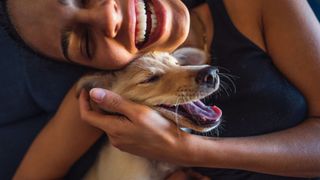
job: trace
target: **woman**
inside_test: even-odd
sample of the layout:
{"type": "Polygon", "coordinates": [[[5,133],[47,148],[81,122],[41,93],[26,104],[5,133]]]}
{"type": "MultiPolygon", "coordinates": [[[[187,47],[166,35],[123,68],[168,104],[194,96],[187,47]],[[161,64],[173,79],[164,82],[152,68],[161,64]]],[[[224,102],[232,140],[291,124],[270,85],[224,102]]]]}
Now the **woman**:
{"type": "Polygon", "coordinates": [[[86,104],[86,94],[82,93],[80,100],[80,108],[76,107],[77,102],[71,89],[55,115],[31,146],[15,176],[16,179],[28,177],[32,178],[63,177],[75,161],[105,132],[113,144],[122,150],[150,158],[165,160],[189,166],[227,169],[199,169],[199,171],[213,178],[230,179],[291,179],[288,177],[318,177],[320,170],[319,148],[317,140],[320,135],[319,130],[319,95],[320,83],[313,77],[319,77],[320,37],[317,32],[320,27],[306,1],[273,0],[263,1],[250,0],[245,4],[235,0],[196,2],[186,2],[192,8],[190,32],[188,35],[189,20],[187,11],[180,1],[160,1],[164,8],[153,1],[156,10],[164,19],[158,18],[159,22],[156,35],[150,34],[150,38],[140,38],[139,30],[133,30],[132,26],[140,24],[129,18],[131,6],[124,1],[56,1],[22,0],[7,0],[12,21],[20,35],[29,46],[47,56],[93,67],[108,69],[122,67],[138,54],[151,50],[164,50],[171,51],[187,39],[184,45],[196,46],[204,49],[209,48],[213,58],[211,63],[229,69],[230,73],[240,78],[235,81],[238,92],[220,97],[214,102],[224,110],[225,128],[218,139],[210,139],[188,134],[176,137],[176,128],[160,117],[154,118],[154,112],[146,107],[132,103],[104,90],[96,89],[90,92],[91,98],[101,105],[125,115],[129,120],[119,121],[119,117],[105,116],[89,110],[86,104]],[[40,29],[44,32],[35,37],[33,32],[40,29]],[[89,127],[86,122],[98,128],[89,127]],[[77,121],[81,118],[86,121],[77,121]]]}
{"type": "MultiPolygon", "coordinates": [[[[89,16],[80,16],[85,13],[83,6],[87,6],[88,1],[10,1],[0,1],[3,6],[1,17],[2,22],[1,31],[1,45],[3,52],[1,56],[2,80],[5,88],[2,88],[1,121],[0,179],[11,179],[26,150],[45,123],[53,117],[66,92],[79,77],[90,69],[82,68],[73,64],[82,64],[94,67],[112,69],[122,67],[141,51],[148,51],[148,49],[170,50],[174,49],[184,40],[188,30],[183,26],[188,26],[189,20],[187,9],[180,5],[181,13],[175,13],[175,16],[184,16],[185,22],[181,27],[175,24],[170,25],[171,21],[167,21],[166,30],[158,41],[141,49],[136,48],[133,39],[135,34],[130,33],[128,24],[124,24],[119,30],[118,34],[115,38],[111,28],[116,28],[120,22],[127,22],[131,15],[128,11],[116,20],[120,21],[113,24],[106,24],[116,22],[98,18],[108,18],[111,14],[105,14],[104,8],[115,7],[110,3],[102,7],[97,6],[89,16]],[[5,28],[9,31],[10,36],[18,41],[20,47],[25,41],[27,44],[24,48],[14,47],[13,40],[6,36],[5,28]],[[88,53],[89,48],[93,48],[93,40],[101,40],[107,39],[107,42],[95,41],[95,57],[91,60],[88,53]],[[90,32],[84,27],[86,22],[94,24],[96,32],[90,32]],[[84,12],[77,17],[70,18],[77,9],[84,12]],[[38,57],[40,53],[53,59],[58,59],[58,61],[50,61],[45,57],[38,57]],[[10,20],[6,15],[6,4],[10,11],[10,20]],[[36,56],[25,50],[29,49],[37,51],[36,56]],[[14,23],[15,29],[11,26],[9,20],[14,23]],[[72,25],[77,31],[72,33],[72,25]],[[173,33],[180,34],[176,38],[173,33]],[[9,96],[16,97],[8,100],[9,96]],[[14,32],[18,30],[19,36],[14,32]],[[18,18],[14,15],[18,12],[18,18]],[[49,10],[44,7],[50,6],[49,10]],[[72,36],[65,40],[68,35],[72,36]],[[104,38],[105,34],[109,38],[104,38]],[[97,39],[92,39],[94,35],[97,39]],[[81,43],[81,49],[78,48],[81,43]]],[[[80,170],[75,170],[76,173],[70,173],[70,179],[75,179],[73,174],[82,174],[82,167],[88,168],[89,164],[93,161],[95,152],[97,148],[93,148],[91,153],[80,161],[80,170]]],[[[165,9],[175,8],[174,2],[165,9]]],[[[106,9],[108,12],[117,13],[117,12],[106,9]]],[[[66,116],[71,116],[69,112],[66,116]]]]}

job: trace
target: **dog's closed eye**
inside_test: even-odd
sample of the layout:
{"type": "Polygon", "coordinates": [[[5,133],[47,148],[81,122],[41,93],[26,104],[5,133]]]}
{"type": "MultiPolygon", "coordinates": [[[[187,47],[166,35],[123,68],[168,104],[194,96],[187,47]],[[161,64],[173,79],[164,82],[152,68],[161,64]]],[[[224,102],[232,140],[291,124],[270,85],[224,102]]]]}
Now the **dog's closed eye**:
{"type": "Polygon", "coordinates": [[[152,75],[148,77],[148,78],[141,82],[139,83],[142,84],[153,83],[159,80],[160,80],[160,78],[161,76],[157,74],[153,75],[152,75]]]}

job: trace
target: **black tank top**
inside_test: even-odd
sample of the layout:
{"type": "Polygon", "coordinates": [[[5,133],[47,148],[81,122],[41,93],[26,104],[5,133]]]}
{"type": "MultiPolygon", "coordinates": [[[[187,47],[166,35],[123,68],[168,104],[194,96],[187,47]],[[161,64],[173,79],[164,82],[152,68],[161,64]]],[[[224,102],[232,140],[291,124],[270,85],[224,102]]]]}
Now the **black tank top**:
{"type": "MultiPolygon", "coordinates": [[[[241,33],[235,26],[229,16],[222,0],[206,0],[209,6],[211,11],[214,23],[214,38],[211,47],[212,65],[219,67],[221,72],[222,86],[220,93],[210,98],[206,103],[218,105],[223,111],[223,121],[222,126],[219,130],[219,137],[240,137],[258,135],[286,129],[295,126],[300,123],[306,118],[307,110],[306,101],[302,95],[277,69],[274,65],[270,56],[241,33]],[[228,77],[222,74],[228,74],[228,77]]],[[[296,178],[274,176],[238,170],[198,168],[198,170],[214,179],[225,180],[247,179],[249,180],[302,179],[296,178]]],[[[192,1],[185,2],[189,8],[204,1],[192,1]]]]}
{"type": "Polygon", "coordinates": [[[207,0],[211,10],[214,22],[214,37],[211,50],[212,56],[212,65],[220,67],[221,72],[231,74],[235,89],[229,79],[221,77],[225,84],[225,92],[222,91],[220,96],[217,96],[214,103],[221,107],[224,113],[224,130],[221,130],[220,136],[229,136],[227,137],[257,135],[289,128],[295,126],[306,118],[307,108],[306,101],[302,95],[278,70],[274,65],[270,56],[246,37],[235,27],[227,13],[226,9],[222,0],[207,0]]]}

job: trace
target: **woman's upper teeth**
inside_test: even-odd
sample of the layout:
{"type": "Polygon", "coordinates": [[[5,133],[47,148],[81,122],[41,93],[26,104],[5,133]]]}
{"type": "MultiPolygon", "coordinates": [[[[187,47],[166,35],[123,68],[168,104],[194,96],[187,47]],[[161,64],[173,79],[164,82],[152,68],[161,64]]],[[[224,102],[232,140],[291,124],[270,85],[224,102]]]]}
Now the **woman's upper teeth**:
{"type": "Polygon", "coordinates": [[[154,6],[150,5],[151,19],[152,24],[151,25],[151,33],[153,33],[158,24],[156,23],[158,23],[156,14],[154,8],[154,6]]]}
{"type": "Polygon", "coordinates": [[[135,34],[136,38],[135,43],[138,44],[144,43],[149,37],[150,34],[153,33],[157,25],[157,18],[155,12],[154,7],[150,2],[143,0],[139,0],[137,1],[136,10],[137,15],[136,32],[135,34]],[[147,10],[149,14],[150,12],[149,21],[150,22],[148,25],[148,17],[147,10]],[[149,27],[150,32],[148,34],[147,32],[148,26],[151,26],[151,28],[149,27]]]}

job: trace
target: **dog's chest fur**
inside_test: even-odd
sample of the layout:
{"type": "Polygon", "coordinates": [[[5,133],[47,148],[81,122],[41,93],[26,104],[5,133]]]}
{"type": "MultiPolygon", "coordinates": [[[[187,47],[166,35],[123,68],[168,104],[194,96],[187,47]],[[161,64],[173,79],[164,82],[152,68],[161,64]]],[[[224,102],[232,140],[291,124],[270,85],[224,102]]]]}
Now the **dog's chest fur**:
{"type": "Polygon", "coordinates": [[[104,146],[100,152],[98,159],[93,166],[86,175],[84,179],[87,180],[163,180],[169,174],[176,170],[177,166],[167,163],[157,161],[153,161],[121,151],[109,144],[104,146]]]}

